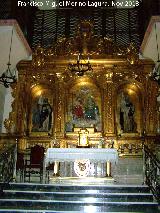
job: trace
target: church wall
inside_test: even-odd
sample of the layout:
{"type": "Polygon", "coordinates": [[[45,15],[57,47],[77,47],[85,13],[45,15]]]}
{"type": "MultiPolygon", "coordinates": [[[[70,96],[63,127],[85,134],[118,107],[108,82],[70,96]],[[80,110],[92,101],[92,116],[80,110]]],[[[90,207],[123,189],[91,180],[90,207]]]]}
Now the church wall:
{"type": "MultiPolygon", "coordinates": [[[[12,110],[11,103],[13,102],[13,98],[11,94],[11,90],[13,89],[10,88],[8,89],[6,89],[6,91],[4,105],[3,119],[3,123],[4,123],[5,119],[9,118],[9,112],[13,111],[12,110]]],[[[2,129],[2,132],[5,133],[6,133],[6,130],[3,124],[2,129]]]]}
{"type": "MultiPolygon", "coordinates": [[[[19,61],[23,59],[27,60],[30,56],[31,54],[31,50],[19,26],[16,20],[12,19],[8,19],[10,20],[0,20],[0,46],[3,53],[2,55],[1,53],[0,66],[0,70],[1,74],[6,71],[7,67],[7,63],[9,58],[9,48],[10,50],[10,61],[9,61],[11,64],[10,68],[11,72],[16,70],[16,66],[19,61]],[[12,44],[11,42],[12,39],[12,44]]],[[[10,128],[11,126],[11,122],[10,124],[9,120],[11,117],[10,113],[11,113],[13,109],[12,107],[14,100],[13,90],[12,86],[9,88],[5,88],[4,85],[0,85],[0,106],[0,132],[5,133],[11,130],[10,128]],[[7,126],[9,130],[5,131],[7,126]]],[[[15,132],[15,129],[12,129],[12,132],[15,132]]]]}
{"type": "Polygon", "coordinates": [[[4,125],[5,118],[6,119],[10,118],[9,117],[9,112],[13,111],[12,110],[11,104],[13,100],[13,98],[11,94],[12,89],[11,88],[7,88],[7,89],[2,86],[0,86],[0,110],[1,108],[0,113],[0,132],[2,133],[6,133],[6,129],[4,125]]]}
{"type": "Polygon", "coordinates": [[[5,89],[1,84],[0,87],[0,101],[1,99],[0,104],[0,110],[1,108],[0,113],[0,131],[2,134],[3,122],[3,117],[4,109],[5,95],[5,89]]]}

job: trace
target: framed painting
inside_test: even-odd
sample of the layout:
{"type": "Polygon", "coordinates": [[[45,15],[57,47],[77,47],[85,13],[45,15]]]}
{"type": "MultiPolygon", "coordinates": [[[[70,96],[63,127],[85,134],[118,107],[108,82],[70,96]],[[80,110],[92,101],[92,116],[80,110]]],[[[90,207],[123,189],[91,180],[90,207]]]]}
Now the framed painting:
{"type": "Polygon", "coordinates": [[[45,94],[41,94],[33,99],[32,107],[31,112],[31,133],[38,134],[36,135],[43,134],[47,134],[47,135],[51,134],[52,130],[53,116],[53,104],[49,95],[45,94]]]}
{"type": "Polygon", "coordinates": [[[67,112],[65,128],[66,132],[73,132],[74,127],[80,127],[84,128],[89,127],[94,127],[97,132],[101,131],[101,105],[100,94],[96,87],[90,86],[81,86],[77,88],[73,92],[69,93],[68,96],[67,112]]]}

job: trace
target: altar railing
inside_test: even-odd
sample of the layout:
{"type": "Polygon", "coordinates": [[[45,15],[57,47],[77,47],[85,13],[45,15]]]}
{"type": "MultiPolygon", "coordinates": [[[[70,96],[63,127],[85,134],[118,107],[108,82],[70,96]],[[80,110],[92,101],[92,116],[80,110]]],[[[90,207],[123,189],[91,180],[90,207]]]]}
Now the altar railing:
{"type": "Polygon", "coordinates": [[[0,182],[5,183],[7,183],[13,180],[14,178],[16,167],[16,161],[17,145],[15,144],[10,144],[12,145],[7,145],[9,146],[4,147],[0,154],[0,182]]]}
{"type": "Polygon", "coordinates": [[[160,161],[154,153],[145,145],[144,146],[143,150],[144,162],[145,179],[145,183],[149,186],[153,193],[155,197],[158,201],[160,203],[160,171],[160,161]]]}

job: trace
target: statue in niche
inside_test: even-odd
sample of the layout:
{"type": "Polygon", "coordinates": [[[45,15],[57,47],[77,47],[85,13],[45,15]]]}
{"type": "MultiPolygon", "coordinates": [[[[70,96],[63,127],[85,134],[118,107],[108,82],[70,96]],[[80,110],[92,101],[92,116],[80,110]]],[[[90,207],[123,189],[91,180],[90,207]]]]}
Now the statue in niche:
{"type": "Polygon", "coordinates": [[[49,132],[51,128],[52,118],[52,108],[48,101],[48,98],[40,96],[37,102],[35,107],[33,108],[32,115],[32,131],[45,132],[49,132]]]}
{"type": "Polygon", "coordinates": [[[137,130],[137,125],[134,119],[135,109],[134,105],[133,104],[130,100],[128,96],[123,93],[122,93],[120,101],[120,121],[121,131],[125,133],[127,133],[136,132],[137,130]]]}

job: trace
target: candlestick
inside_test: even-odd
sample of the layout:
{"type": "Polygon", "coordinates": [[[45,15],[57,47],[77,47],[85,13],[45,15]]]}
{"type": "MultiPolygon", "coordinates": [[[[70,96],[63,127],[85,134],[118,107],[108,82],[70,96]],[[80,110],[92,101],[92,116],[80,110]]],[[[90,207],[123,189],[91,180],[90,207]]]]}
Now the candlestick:
{"type": "Polygon", "coordinates": [[[54,168],[54,174],[56,175],[58,172],[59,167],[58,169],[59,165],[58,167],[59,163],[60,162],[55,161],[54,168]]]}
{"type": "Polygon", "coordinates": [[[106,165],[107,172],[106,172],[108,177],[111,176],[111,164],[108,160],[107,162],[106,165]]]}

